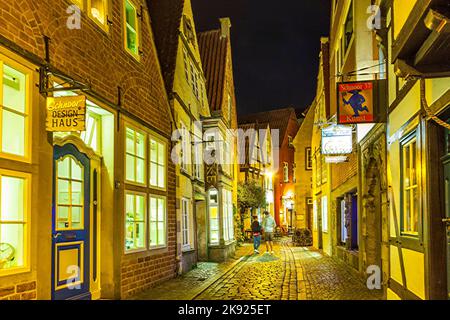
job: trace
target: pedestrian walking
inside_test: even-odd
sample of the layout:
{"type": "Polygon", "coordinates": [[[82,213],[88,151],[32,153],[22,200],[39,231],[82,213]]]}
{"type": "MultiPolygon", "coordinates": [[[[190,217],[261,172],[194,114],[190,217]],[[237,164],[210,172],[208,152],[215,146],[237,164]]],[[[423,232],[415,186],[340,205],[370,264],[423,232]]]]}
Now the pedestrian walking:
{"type": "Polygon", "coordinates": [[[261,242],[261,236],[262,228],[258,220],[258,218],[257,216],[253,216],[253,221],[251,225],[252,233],[253,237],[254,249],[255,254],[259,254],[259,249],[261,242]]]}
{"type": "Polygon", "coordinates": [[[274,219],[267,210],[264,213],[264,218],[262,224],[266,246],[266,252],[270,252],[272,255],[274,253],[273,248],[273,233],[276,226],[276,223],[274,219]],[[270,251],[269,250],[270,247],[270,251]]]}

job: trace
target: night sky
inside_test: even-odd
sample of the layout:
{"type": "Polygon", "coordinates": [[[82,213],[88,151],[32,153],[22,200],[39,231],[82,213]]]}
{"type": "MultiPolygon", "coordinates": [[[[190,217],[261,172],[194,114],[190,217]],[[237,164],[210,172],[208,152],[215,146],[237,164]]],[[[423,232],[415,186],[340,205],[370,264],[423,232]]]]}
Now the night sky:
{"type": "Polygon", "coordinates": [[[230,17],[232,24],[232,42],[235,86],[237,101],[238,114],[246,114],[290,106],[304,108],[311,104],[315,96],[320,47],[320,37],[329,35],[330,0],[192,0],[196,26],[197,30],[202,31],[219,28],[219,17],[230,17]]]}

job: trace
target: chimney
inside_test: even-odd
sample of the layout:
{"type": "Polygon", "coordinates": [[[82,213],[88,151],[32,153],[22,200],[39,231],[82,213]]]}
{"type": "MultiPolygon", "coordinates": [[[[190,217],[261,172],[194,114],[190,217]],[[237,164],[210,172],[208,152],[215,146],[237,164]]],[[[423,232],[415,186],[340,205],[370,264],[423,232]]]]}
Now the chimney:
{"type": "Polygon", "coordinates": [[[227,18],[220,18],[221,30],[221,38],[226,38],[230,36],[231,21],[230,18],[226,17],[227,18]]]}

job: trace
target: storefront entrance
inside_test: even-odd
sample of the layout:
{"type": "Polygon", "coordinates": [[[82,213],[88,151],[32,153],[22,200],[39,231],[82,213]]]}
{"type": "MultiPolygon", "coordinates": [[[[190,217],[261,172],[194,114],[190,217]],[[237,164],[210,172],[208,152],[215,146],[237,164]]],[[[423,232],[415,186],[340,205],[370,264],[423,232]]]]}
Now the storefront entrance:
{"type": "Polygon", "coordinates": [[[90,299],[90,246],[90,200],[91,192],[90,183],[91,179],[90,160],[87,155],[83,153],[73,144],[68,143],[62,146],[54,145],[54,166],[53,173],[54,181],[52,215],[52,299],[90,299]]]}

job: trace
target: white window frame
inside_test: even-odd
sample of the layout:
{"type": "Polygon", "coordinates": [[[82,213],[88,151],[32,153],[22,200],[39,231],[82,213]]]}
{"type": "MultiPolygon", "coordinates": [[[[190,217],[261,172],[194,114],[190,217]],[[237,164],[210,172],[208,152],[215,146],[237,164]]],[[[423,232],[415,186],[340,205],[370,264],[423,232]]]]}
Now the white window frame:
{"type": "Polygon", "coordinates": [[[167,168],[168,164],[167,145],[162,139],[160,139],[154,135],[149,134],[148,139],[149,146],[148,147],[149,153],[148,162],[147,167],[148,165],[148,183],[150,188],[165,191],[167,188],[167,168]],[[154,141],[157,143],[157,162],[153,162],[151,158],[151,142],[154,141]],[[151,168],[152,164],[157,166],[157,185],[153,185],[151,182],[152,177],[152,173],[151,168]],[[158,144],[162,144],[164,148],[164,164],[159,163],[159,151],[158,144]],[[164,169],[164,180],[163,187],[159,187],[159,170],[162,166],[164,169]]]}
{"type": "Polygon", "coordinates": [[[147,232],[148,234],[147,220],[148,210],[147,195],[146,193],[129,190],[125,190],[124,203],[124,249],[126,254],[147,251],[147,232]],[[126,204],[126,199],[127,195],[131,195],[135,197],[138,196],[144,197],[144,221],[136,220],[136,212],[134,212],[134,217],[133,224],[140,223],[144,223],[144,243],[143,247],[130,249],[126,249],[126,236],[127,222],[126,209],[127,211],[126,204]]]}
{"type": "Polygon", "coordinates": [[[191,213],[190,203],[191,203],[190,199],[185,198],[181,198],[181,206],[182,228],[182,245],[183,249],[189,249],[191,248],[190,235],[190,211],[191,213]]]}
{"type": "Polygon", "coordinates": [[[208,190],[208,214],[209,234],[209,241],[208,241],[210,245],[219,245],[220,243],[220,216],[220,209],[219,204],[220,206],[220,201],[219,199],[220,195],[219,190],[215,189],[212,189],[208,190]],[[211,226],[211,222],[212,218],[211,219],[210,211],[212,207],[216,208],[217,212],[217,218],[213,220],[217,220],[217,230],[215,229],[213,230],[211,226]],[[211,203],[211,191],[216,192],[217,196],[217,202],[215,203],[211,203]],[[213,231],[216,232],[218,237],[217,242],[212,242],[211,239],[211,235],[213,231]]]}
{"type": "Polygon", "coordinates": [[[148,156],[147,157],[148,149],[148,142],[147,144],[148,137],[147,133],[141,130],[130,124],[126,124],[124,132],[125,139],[124,151],[125,155],[124,160],[125,164],[124,177],[125,182],[131,184],[141,186],[147,186],[148,156]],[[135,151],[134,149],[135,154],[128,153],[126,149],[127,139],[127,129],[134,130],[134,139],[133,139],[135,146],[135,151]],[[127,155],[131,156],[133,157],[135,174],[135,181],[127,179],[127,155]],[[143,135],[144,141],[143,140],[144,150],[144,157],[142,158],[137,155],[136,133],[143,135]],[[142,183],[137,181],[137,159],[144,160],[144,175],[142,183]]]}
{"type": "MultiPolygon", "coordinates": [[[[138,8],[135,3],[131,0],[123,0],[123,21],[124,45],[125,51],[131,55],[134,58],[139,61],[140,59],[140,27],[139,23],[140,19],[138,15],[138,8]],[[127,2],[134,8],[134,12],[136,24],[134,32],[135,32],[136,36],[136,44],[137,52],[135,53],[128,48],[128,40],[127,36],[128,28],[128,24],[126,20],[126,6],[127,2]]],[[[132,28],[132,26],[129,27],[132,28]]]]}
{"type": "Polygon", "coordinates": [[[31,163],[31,144],[32,139],[31,132],[31,117],[32,107],[31,109],[32,97],[31,85],[32,81],[32,71],[23,65],[12,60],[1,54],[0,55],[0,157],[21,162],[31,163]],[[3,105],[3,66],[6,64],[11,68],[25,75],[26,88],[25,99],[25,109],[23,113],[4,106],[3,105]],[[17,114],[18,114],[24,117],[24,155],[15,154],[3,152],[2,143],[3,117],[3,110],[17,114]]]}
{"type": "MultiPolygon", "coordinates": [[[[164,248],[166,248],[168,244],[168,229],[167,214],[168,210],[167,197],[154,194],[149,194],[148,201],[148,228],[149,232],[148,243],[149,249],[152,250],[164,248]],[[153,245],[151,244],[151,240],[152,240],[150,236],[151,224],[155,222],[151,220],[151,207],[150,202],[152,198],[155,199],[160,200],[164,200],[164,216],[163,214],[164,219],[162,222],[164,223],[164,227],[163,229],[165,234],[164,237],[164,244],[159,244],[153,245]]],[[[162,221],[156,220],[156,221],[157,224],[162,221]]],[[[159,233],[158,236],[159,238],[159,233]]]]}
{"type": "Polygon", "coordinates": [[[92,0],[87,0],[87,4],[86,8],[88,17],[98,26],[105,32],[109,32],[109,14],[111,6],[110,0],[101,0],[103,3],[105,8],[104,11],[104,19],[105,19],[104,23],[103,23],[96,18],[92,13],[92,0]]]}
{"type": "MultiPolygon", "coordinates": [[[[1,221],[1,210],[0,213],[0,226],[3,224],[21,224],[24,226],[23,233],[23,265],[6,269],[0,269],[0,277],[10,275],[28,272],[30,271],[30,259],[31,237],[31,192],[32,174],[22,172],[0,169],[0,178],[3,176],[22,179],[24,180],[24,191],[23,198],[24,202],[23,207],[23,221],[1,221]]],[[[0,202],[1,200],[1,178],[0,180],[0,202]]],[[[1,209],[1,202],[0,204],[0,211],[1,209]]]]}

